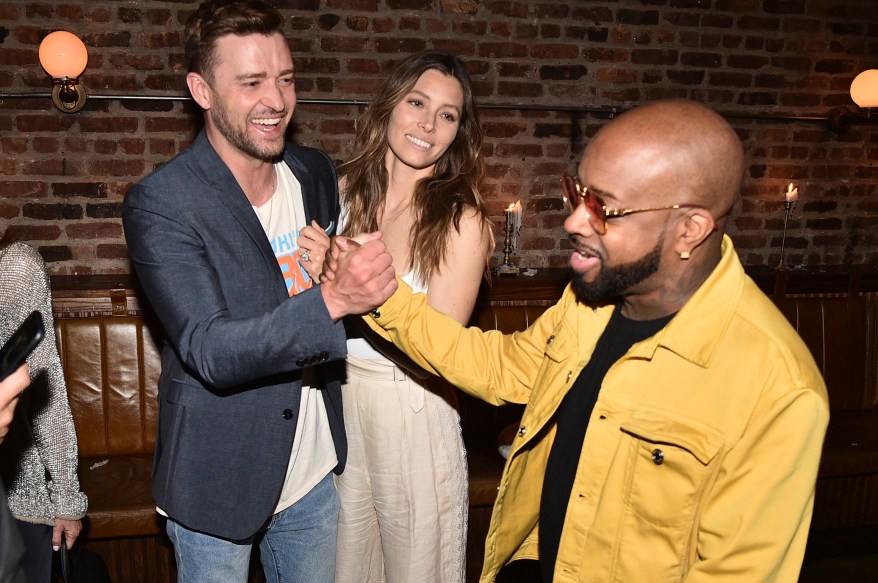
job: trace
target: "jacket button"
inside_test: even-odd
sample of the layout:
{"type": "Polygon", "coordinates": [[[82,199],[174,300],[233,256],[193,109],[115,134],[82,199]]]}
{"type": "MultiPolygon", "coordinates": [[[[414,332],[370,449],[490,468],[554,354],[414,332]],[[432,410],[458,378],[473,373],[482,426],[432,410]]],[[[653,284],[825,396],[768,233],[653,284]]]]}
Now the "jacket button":
{"type": "Polygon", "coordinates": [[[329,354],[325,351],[320,353],[320,362],[325,361],[329,359],[329,354]]]}
{"type": "Polygon", "coordinates": [[[370,311],[370,315],[375,319],[379,319],[381,317],[381,313],[379,309],[377,308],[374,309],[370,311]]]}
{"type": "Polygon", "coordinates": [[[568,383],[571,379],[572,377],[572,371],[568,371],[567,379],[568,383]]]}
{"type": "Polygon", "coordinates": [[[519,436],[522,437],[526,434],[526,429],[524,426],[520,426],[518,433],[519,436]]]}
{"type": "Polygon", "coordinates": [[[293,411],[290,409],[285,409],[283,412],[283,416],[285,420],[289,420],[292,419],[293,415],[293,411]]]}
{"type": "Polygon", "coordinates": [[[299,359],[297,360],[296,361],[296,365],[301,368],[305,366],[305,363],[303,359],[299,359]]]}
{"type": "Polygon", "coordinates": [[[664,453],[659,449],[653,449],[651,457],[653,462],[657,465],[662,465],[664,458],[664,453]]]}
{"type": "Polygon", "coordinates": [[[555,335],[551,335],[547,340],[547,343],[548,345],[552,344],[555,339],[555,335]]]}

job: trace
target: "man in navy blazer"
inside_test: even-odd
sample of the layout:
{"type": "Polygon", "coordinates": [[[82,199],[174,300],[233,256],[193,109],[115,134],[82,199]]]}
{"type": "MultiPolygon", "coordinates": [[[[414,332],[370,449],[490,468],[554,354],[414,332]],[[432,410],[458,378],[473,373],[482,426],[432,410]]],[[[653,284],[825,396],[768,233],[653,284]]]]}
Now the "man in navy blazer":
{"type": "Polygon", "coordinates": [[[259,544],[267,581],[332,582],[334,574],[335,539],[338,504],[331,476],[344,468],[346,452],[340,389],[346,343],[341,317],[366,312],[383,302],[396,287],[390,258],[378,234],[352,252],[333,281],[317,286],[302,267],[310,259],[296,249],[298,232],[313,221],[330,236],[339,222],[337,179],[330,159],[321,151],[287,144],[284,135],[296,104],[292,60],[278,11],[257,0],[214,0],[201,4],[186,27],[187,84],[194,99],[204,111],[205,127],[188,148],[130,189],[124,200],[123,221],[131,258],[147,297],[166,333],[159,390],[160,405],[153,492],[159,511],[168,516],[167,531],[174,545],[180,581],[246,582],[252,544],[259,544]]]}

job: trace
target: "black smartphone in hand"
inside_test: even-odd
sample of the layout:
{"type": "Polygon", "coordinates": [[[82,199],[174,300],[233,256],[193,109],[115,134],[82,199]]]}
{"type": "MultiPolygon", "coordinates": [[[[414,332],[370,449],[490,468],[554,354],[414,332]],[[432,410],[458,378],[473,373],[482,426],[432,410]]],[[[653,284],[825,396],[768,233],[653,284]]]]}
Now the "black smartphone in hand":
{"type": "Polygon", "coordinates": [[[33,311],[10,337],[0,350],[0,382],[20,367],[35,348],[43,339],[45,335],[45,329],[42,314],[38,311],[33,311]]]}

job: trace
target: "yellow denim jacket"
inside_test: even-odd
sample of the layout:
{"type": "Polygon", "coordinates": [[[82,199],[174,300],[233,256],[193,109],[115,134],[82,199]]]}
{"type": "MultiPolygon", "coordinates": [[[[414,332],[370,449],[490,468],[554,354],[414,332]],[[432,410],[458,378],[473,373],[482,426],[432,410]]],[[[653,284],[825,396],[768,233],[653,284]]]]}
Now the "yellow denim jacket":
{"type": "MultiPolygon", "coordinates": [[[[587,429],[555,566],[555,583],[746,582],[796,583],[811,518],[816,475],[829,413],[825,385],[809,351],[788,322],[745,273],[727,236],[721,260],[714,272],[661,332],[635,345],[607,372],[587,429]]],[[[539,503],[546,464],[554,436],[553,415],[592,352],[609,319],[613,306],[594,309],[578,302],[569,285],[559,302],[525,331],[509,335],[464,327],[426,306],[425,297],[401,287],[370,323],[424,366],[467,392],[497,405],[510,402],[527,404],[503,474],[486,543],[482,583],[491,583],[502,566],[514,558],[537,558],[539,503]]]]}

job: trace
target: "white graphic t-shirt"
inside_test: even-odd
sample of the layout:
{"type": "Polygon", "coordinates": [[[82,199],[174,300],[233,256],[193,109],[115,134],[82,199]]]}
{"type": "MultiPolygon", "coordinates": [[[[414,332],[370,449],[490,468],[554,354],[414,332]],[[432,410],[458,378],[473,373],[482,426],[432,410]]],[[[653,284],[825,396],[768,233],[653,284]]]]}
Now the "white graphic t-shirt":
{"type": "MultiPolygon", "coordinates": [[[[303,497],[338,464],[322,393],[310,385],[311,371],[306,368],[304,372],[298,421],[284,485],[275,512],[279,512],[287,508],[303,497]]],[[[297,242],[300,231],[306,224],[300,184],[286,164],[282,162],[274,165],[277,176],[277,189],[271,199],[259,207],[253,207],[268,237],[287,285],[288,293],[292,296],[312,287],[314,283],[302,265],[297,242]]]]}

